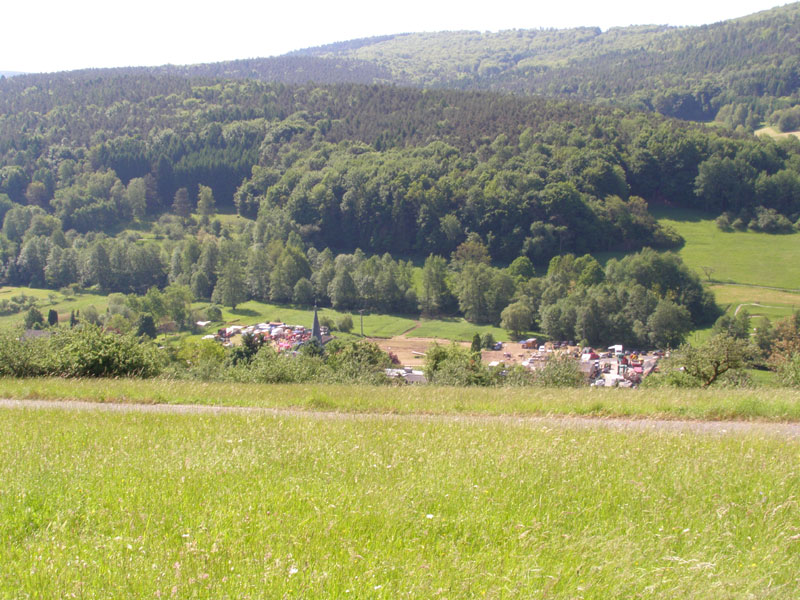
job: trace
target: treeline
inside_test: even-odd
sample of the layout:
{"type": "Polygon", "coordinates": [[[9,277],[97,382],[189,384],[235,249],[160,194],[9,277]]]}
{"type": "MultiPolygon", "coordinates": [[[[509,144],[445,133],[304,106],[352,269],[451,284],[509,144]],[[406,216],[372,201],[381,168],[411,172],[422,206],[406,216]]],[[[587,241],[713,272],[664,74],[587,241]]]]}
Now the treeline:
{"type": "Polygon", "coordinates": [[[149,314],[154,325],[171,330],[190,328],[195,320],[219,315],[194,315],[189,305],[197,299],[232,307],[251,299],[282,304],[330,306],[339,311],[367,310],[381,312],[434,316],[462,314],[469,322],[501,325],[518,338],[535,329],[554,339],[600,345],[611,342],[642,347],[676,346],[692,327],[712,322],[717,312],[712,296],[704,290],[696,274],[689,271],[676,255],[648,249],[602,267],[588,254],[578,258],[569,253],[552,258],[545,277],[536,277],[533,261],[521,255],[504,268],[493,266],[489,246],[474,231],[449,255],[430,254],[417,274],[411,261],[394,258],[391,254],[339,253],[305,244],[298,233],[290,231],[285,242],[279,234],[270,235],[266,221],[246,222],[239,230],[221,226],[217,220],[198,225],[192,219],[162,218],[159,223],[162,240],[143,240],[132,234],[112,238],[96,233],[65,235],[58,227],[59,221],[36,206],[9,210],[4,223],[6,239],[20,239],[19,255],[6,248],[3,283],[53,288],[92,287],[112,294],[107,315],[84,314],[81,318],[125,332],[141,327],[141,316],[149,314]],[[29,226],[16,238],[11,226],[29,216],[29,226]]]}

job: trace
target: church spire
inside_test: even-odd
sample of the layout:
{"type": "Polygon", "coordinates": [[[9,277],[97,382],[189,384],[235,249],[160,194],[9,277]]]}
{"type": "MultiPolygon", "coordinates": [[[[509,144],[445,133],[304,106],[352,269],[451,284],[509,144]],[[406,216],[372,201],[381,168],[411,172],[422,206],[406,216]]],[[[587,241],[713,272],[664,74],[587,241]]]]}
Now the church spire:
{"type": "Polygon", "coordinates": [[[312,339],[316,338],[317,341],[320,342],[322,341],[321,329],[318,317],[317,306],[315,302],[314,309],[314,314],[312,328],[311,337],[312,339]]]}

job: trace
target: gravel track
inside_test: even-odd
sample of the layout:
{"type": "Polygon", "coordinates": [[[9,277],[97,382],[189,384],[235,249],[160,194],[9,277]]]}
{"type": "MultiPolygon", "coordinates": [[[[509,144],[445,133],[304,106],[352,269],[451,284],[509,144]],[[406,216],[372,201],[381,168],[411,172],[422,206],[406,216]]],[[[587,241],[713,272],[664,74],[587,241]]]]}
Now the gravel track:
{"type": "Polygon", "coordinates": [[[678,420],[643,418],[609,418],[577,416],[489,415],[362,413],[308,410],[285,408],[158,404],[104,403],[68,400],[0,399],[0,409],[59,410],[135,413],[221,415],[227,414],[348,420],[403,420],[427,422],[488,424],[501,423],[542,427],[555,427],[589,429],[610,429],[623,431],[680,432],[714,435],[745,434],[759,434],[776,436],[788,439],[800,439],[800,423],[789,423],[750,421],[718,421],[678,420]]]}

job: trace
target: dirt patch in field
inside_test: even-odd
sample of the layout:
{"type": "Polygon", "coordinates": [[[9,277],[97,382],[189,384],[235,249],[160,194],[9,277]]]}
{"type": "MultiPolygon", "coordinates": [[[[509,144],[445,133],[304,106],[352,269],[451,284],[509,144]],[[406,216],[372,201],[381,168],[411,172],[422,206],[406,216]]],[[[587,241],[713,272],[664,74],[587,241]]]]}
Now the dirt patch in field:
{"type": "MultiPolygon", "coordinates": [[[[402,366],[420,367],[424,365],[425,359],[424,355],[433,342],[437,342],[441,345],[450,345],[452,342],[446,339],[438,339],[399,336],[391,338],[371,338],[381,349],[387,352],[392,352],[397,355],[402,366]]],[[[466,342],[456,342],[460,345],[468,348],[470,344],[466,342]]]]}
{"type": "MultiPolygon", "coordinates": [[[[438,339],[398,336],[389,339],[381,338],[371,338],[382,350],[395,353],[403,366],[420,367],[424,365],[425,359],[424,355],[431,344],[435,341],[442,345],[450,345],[452,341],[445,339],[438,339]]],[[[488,363],[495,361],[510,365],[519,364],[527,358],[539,354],[535,351],[527,350],[522,348],[520,343],[504,343],[502,350],[496,351],[483,350],[481,354],[483,362],[488,363]]],[[[470,348],[470,342],[457,342],[461,347],[470,348]]]]}

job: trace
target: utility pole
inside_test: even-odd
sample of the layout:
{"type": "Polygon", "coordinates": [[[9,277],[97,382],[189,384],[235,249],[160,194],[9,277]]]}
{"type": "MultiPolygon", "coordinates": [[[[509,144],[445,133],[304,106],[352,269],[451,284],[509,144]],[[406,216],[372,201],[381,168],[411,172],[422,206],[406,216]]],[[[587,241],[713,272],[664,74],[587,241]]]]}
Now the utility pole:
{"type": "Polygon", "coordinates": [[[359,309],[360,317],[360,321],[361,335],[362,339],[364,337],[363,322],[363,315],[364,309],[359,309]]]}

